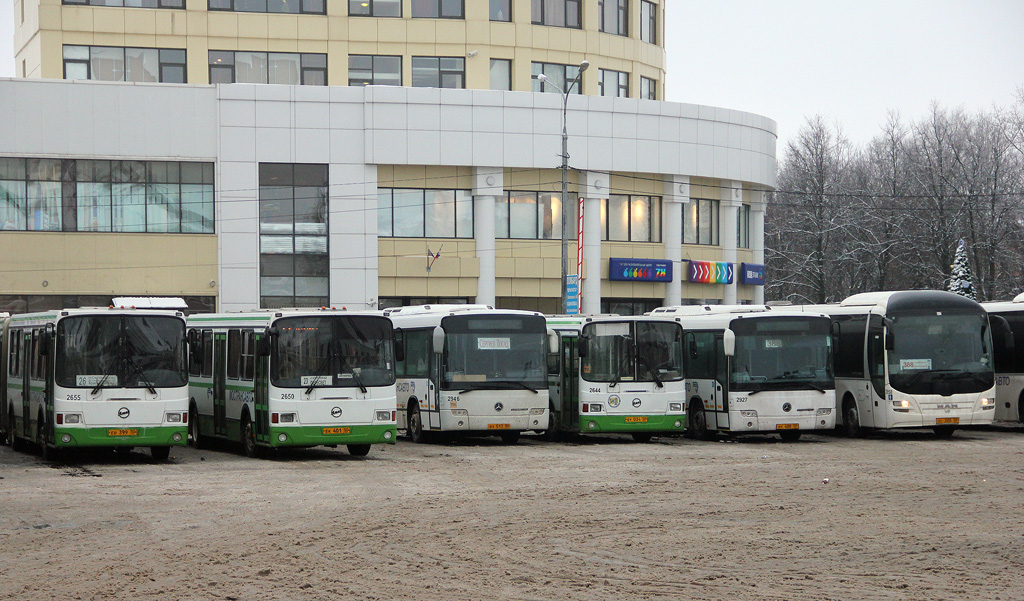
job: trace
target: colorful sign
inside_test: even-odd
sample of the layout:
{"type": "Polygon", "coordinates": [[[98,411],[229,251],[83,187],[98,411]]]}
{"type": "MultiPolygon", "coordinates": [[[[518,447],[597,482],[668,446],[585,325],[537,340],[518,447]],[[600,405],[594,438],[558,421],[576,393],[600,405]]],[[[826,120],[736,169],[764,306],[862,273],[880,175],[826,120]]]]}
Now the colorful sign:
{"type": "Polygon", "coordinates": [[[673,281],[672,262],[665,260],[632,259],[620,258],[611,258],[609,264],[609,279],[619,281],[641,281],[664,282],[673,281]]]}
{"type": "Polygon", "coordinates": [[[744,263],[740,263],[740,283],[744,284],[761,286],[765,285],[765,266],[762,264],[744,263]]]}
{"type": "Polygon", "coordinates": [[[572,315],[579,314],[579,287],[578,276],[574,274],[569,274],[566,279],[566,313],[572,315]]]}
{"type": "Polygon", "coordinates": [[[689,282],[694,283],[729,284],[733,283],[734,273],[733,263],[723,262],[694,261],[689,261],[689,282]]]}

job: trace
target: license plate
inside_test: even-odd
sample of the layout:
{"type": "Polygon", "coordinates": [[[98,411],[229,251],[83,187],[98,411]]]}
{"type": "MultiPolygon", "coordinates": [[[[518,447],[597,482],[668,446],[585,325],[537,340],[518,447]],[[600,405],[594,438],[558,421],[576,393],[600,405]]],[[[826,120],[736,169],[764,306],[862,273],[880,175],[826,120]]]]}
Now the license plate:
{"type": "Polygon", "coordinates": [[[134,436],[138,436],[138,429],[108,429],[108,436],[115,437],[134,436]]]}
{"type": "Polygon", "coordinates": [[[799,429],[799,424],[777,424],[776,429],[780,430],[799,429]]]}
{"type": "Polygon", "coordinates": [[[488,430],[506,430],[511,429],[511,424],[488,424],[488,430]]]}
{"type": "Polygon", "coordinates": [[[624,418],[624,423],[648,423],[648,416],[629,416],[624,418]]]}
{"type": "Polygon", "coordinates": [[[949,418],[936,418],[936,424],[959,424],[959,417],[951,417],[949,418]]]}
{"type": "Polygon", "coordinates": [[[324,435],[335,434],[350,434],[350,427],[333,427],[331,428],[323,428],[322,432],[324,435]]]}

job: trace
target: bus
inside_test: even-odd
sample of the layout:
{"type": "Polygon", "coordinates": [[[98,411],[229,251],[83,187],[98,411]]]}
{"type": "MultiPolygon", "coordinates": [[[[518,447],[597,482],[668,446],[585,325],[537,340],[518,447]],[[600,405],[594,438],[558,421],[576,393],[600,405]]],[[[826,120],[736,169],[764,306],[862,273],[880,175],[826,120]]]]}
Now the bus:
{"type": "Polygon", "coordinates": [[[830,316],[835,343],[836,390],[839,413],[837,423],[849,436],[860,436],[872,429],[932,428],[938,437],[950,437],[959,426],[992,424],[995,412],[995,383],[992,336],[989,317],[979,303],[965,297],[944,291],[914,290],[855,294],[835,305],[777,307],[781,310],[824,312],[830,316]]]}
{"type": "Polygon", "coordinates": [[[194,446],[203,447],[209,438],[239,442],[247,457],[256,457],[273,448],[345,445],[352,456],[366,456],[374,444],[394,444],[397,434],[395,427],[395,350],[391,322],[373,311],[360,312],[324,308],[320,309],[273,309],[189,316],[190,380],[189,392],[190,437],[194,446]]]}
{"type": "Polygon", "coordinates": [[[179,311],[149,310],[110,307],[68,309],[15,315],[5,321],[2,357],[6,381],[3,412],[4,430],[16,451],[32,443],[39,447],[45,460],[55,459],[66,450],[93,447],[149,447],[154,461],[166,461],[172,446],[185,446],[187,438],[187,397],[188,387],[184,313],[179,311]]]}
{"type": "Polygon", "coordinates": [[[683,433],[686,422],[684,395],[682,328],[677,320],[646,316],[549,316],[546,323],[558,336],[557,352],[550,354],[548,363],[550,406],[548,434],[556,436],[562,433],[627,433],[637,442],[648,442],[657,434],[683,433]]]}
{"type": "Polygon", "coordinates": [[[652,316],[677,318],[683,331],[685,386],[688,437],[705,440],[713,439],[718,431],[729,435],[775,432],[785,441],[797,441],[805,431],[832,430],[835,426],[835,384],[832,367],[832,343],[829,318],[822,314],[778,314],[763,306],[741,305],[668,306],[654,310],[652,316]]]}
{"type": "Polygon", "coordinates": [[[987,302],[982,304],[992,321],[993,350],[996,387],[994,416],[994,420],[1024,422],[1024,358],[1014,344],[1024,340],[1024,293],[1007,302],[987,302]]]}
{"type": "Polygon", "coordinates": [[[544,315],[534,312],[495,309],[484,305],[424,305],[387,309],[383,312],[393,323],[404,350],[404,360],[398,361],[398,425],[413,442],[424,442],[439,435],[498,435],[506,444],[514,444],[525,431],[542,431],[547,428],[549,416],[546,374],[546,355],[550,340],[544,315]]]}

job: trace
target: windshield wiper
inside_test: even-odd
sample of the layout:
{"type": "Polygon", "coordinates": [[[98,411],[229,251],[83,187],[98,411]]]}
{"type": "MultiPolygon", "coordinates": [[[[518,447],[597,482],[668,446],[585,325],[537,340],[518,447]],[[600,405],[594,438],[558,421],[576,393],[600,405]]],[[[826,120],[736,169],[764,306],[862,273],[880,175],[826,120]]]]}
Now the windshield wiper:
{"type": "Polygon", "coordinates": [[[339,356],[340,361],[343,368],[347,367],[348,368],[352,378],[356,383],[360,389],[362,393],[367,393],[367,388],[365,387],[353,368],[343,356],[339,356]]]}
{"type": "Polygon", "coordinates": [[[138,364],[133,359],[126,351],[125,358],[128,364],[139,377],[142,384],[144,384],[147,389],[150,393],[155,395],[157,393],[155,387],[148,379],[138,364]]]}
{"type": "Polygon", "coordinates": [[[306,396],[310,394],[325,375],[325,369],[329,366],[330,360],[335,354],[333,344],[329,344],[328,351],[321,364],[314,374],[314,378],[305,391],[306,396]]]}
{"type": "Polygon", "coordinates": [[[116,369],[117,361],[113,361],[109,369],[104,373],[101,379],[92,390],[91,393],[93,395],[97,394],[102,388],[108,378],[113,374],[116,369]]]}
{"type": "Polygon", "coordinates": [[[661,380],[657,375],[654,370],[646,359],[642,355],[638,354],[637,358],[645,367],[652,377],[659,388],[663,388],[664,386],[661,380]]]}

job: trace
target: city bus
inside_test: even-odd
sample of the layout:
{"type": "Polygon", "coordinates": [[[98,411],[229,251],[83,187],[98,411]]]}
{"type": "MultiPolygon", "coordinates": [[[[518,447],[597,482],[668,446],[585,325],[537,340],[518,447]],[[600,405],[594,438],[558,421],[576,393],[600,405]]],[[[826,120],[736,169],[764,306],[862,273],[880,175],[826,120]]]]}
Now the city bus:
{"type": "Polygon", "coordinates": [[[683,329],[685,396],[687,407],[687,436],[704,440],[713,439],[717,431],[728,435],[775,432],[785,441],[796,441],[806,431],[832,430],[835,426],[835,383],[832,368],[832,343],[829,318],[823,314],[778,314],[762,306],[667,306],[652,311],[651,316],[676,318],[683,329]]]}
{"type": "Polygon", "coordinates": [[[37,444],[45,459],[52,459],[65,450],[93,447],[149,447],[153,460],[166,461],[172,446],[184,446],[187,438],[187,396],[188,388],[184,314],[179,311],[134,309],[109,307],[68,309],[15,315],[5,321],[2,357],[6,383],[4,387],[3,428],[15,449],[21,450],[28,444],[37,444]]]}
{"type": "Polygon", "coordinates": [[[968,298],[944,291],[914,290],[855,294],[838,304],[782,307],[776,309],[821,312],[831,317],[836,371],[836,390],[839,413],[836,421],[849,436],[863,435],[870,429],[932,428],[939,437],[950,437],[959,426],[992,424],[995,412],[995,382],[992,334],[988,315],[980,304],[968,298]]]}
{"type": "Polygon", "coordinates": [[[196,447],[203,447],[208,439],[222,439],[239,442],[247,457],[255,457],[272,448],[346,445],[351,456],[366,456],[373,445],[395,443],[395,351],[391,322],[374,312],[321,309],[274,309],[216,314],[193,315],[188,318],[190,439],[196,447]]]}
{"type": "Polygon", "coordinates": [[[1024,422],[1024,356],[1016,345],[1024,342],[1024,293],[1007,302],[989,302],[981,304],[989,314],[992,324],[994,364],[996,386],[994,420],[1024,422]]]}
{"type": "Polygon", "coordinates": [[[654,435],[684,432],[686,421],[684,394],[682,329],[677,320],[646,316],[548,316],[547,324],[558,336],[557,352],[550,354],[548,363],[550,404],[549,434],[556,436],[563,433],[627,433],[637,442],[649,442],[654,435]]]}
{"type": "Polygon", "coordinates": [[[388,309],[383,312],[392,322],[405,351],[403,360],[398,362],[398,425],[413,442],[424,442],[439,435],[498,435],[506,444],[515,444],[522,432],[547,430],[549,415],[546,375],[546,354],[550,341],[544,315],[534,312],[495,309],[484,305],[423,305],[388,309]]]}

